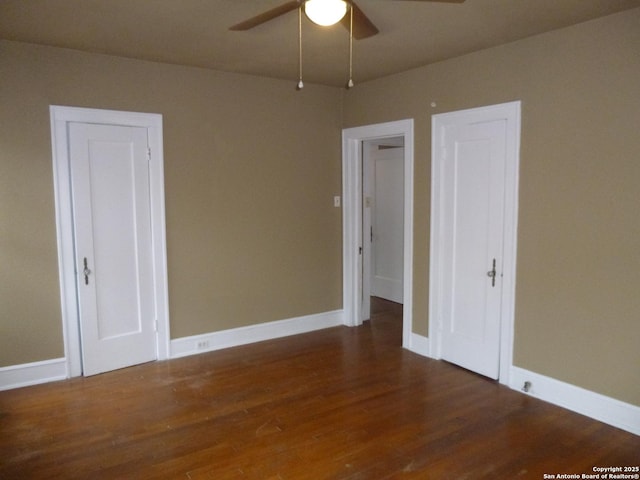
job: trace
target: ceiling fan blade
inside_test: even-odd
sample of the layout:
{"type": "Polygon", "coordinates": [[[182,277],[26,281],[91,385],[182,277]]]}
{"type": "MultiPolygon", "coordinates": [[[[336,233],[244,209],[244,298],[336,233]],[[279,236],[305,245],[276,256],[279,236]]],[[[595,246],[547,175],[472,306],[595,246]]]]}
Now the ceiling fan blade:
{"type": "Polygon", "coordinates": [[[293,0],[279,6],[230,27],[230,30],[239,31],[248,30],[268,21],[274,19],[295,9],[299,8],[300,4],[299,0],[293,0]]]}
{"type": "MultiPolygon", "coordinates": [[[[380,32],[378,29],[357,5],[352,0],[350,3],[353,10],[353,37],[356,39],[364,39],[375,35],[380,32]]],[[[350,29],[351,13],[347,12],[340,22],[348,30],[350,29]]]]}

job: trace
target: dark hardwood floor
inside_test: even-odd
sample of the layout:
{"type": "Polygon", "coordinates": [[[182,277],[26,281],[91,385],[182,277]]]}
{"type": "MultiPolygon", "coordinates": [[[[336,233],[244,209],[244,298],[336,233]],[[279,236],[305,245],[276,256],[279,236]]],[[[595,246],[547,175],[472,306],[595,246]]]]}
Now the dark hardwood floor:
{"type": "Polygon", "coordinates": [[[371,480],[392,479],[543,479],[545,474],[593,474],[593,466],[637,466],[640,462],[640,437],[529,397],[446,363],[427,359],[401,349],[401,308],[381,301],[374,306],[372,320],[359,328],[341,327],[169,361],[151,363],[95,376],[0,392],[0,479],[249,479],[272,480],[315,479],[371,480]]]}

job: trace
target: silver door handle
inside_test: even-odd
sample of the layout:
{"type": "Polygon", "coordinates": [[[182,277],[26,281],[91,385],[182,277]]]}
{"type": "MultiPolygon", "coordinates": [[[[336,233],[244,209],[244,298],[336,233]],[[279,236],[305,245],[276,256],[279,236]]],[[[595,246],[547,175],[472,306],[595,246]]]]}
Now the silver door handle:
{"type": "Polygon", "coordinates": [[[87,259],[88,258],[84,257],[83,263],[84,265],[83,275],[84,274],[85,285],[88,285],[89,281],[89,275],[91,274],[91,270],[88,267],[87,259]]]}
{"type": "Polygon", "coordinates": [[[496,273],[496,260],[494,257],[492,264],[492,270],[491,270],[487,272],[487,276],[491,278],[492,286],[493,287],[495,287],[496,273]]]}

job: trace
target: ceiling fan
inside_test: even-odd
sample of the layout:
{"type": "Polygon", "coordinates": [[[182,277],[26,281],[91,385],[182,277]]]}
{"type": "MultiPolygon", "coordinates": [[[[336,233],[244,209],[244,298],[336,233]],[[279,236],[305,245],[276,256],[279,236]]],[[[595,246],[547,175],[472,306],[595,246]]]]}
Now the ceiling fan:
{"type": "MultiPolygon", "coordinates": [[[[353,0],[347,0],[343,2],[337,2],[344,4],[343,16],[334,22],[340,21],[343,26],[348,29],[352,28],[352,34],[354,38],[359,39],[367,38],[377,34],[379,30],[356,4],[353,0]],[[352,17],[344,14],[349,6],[352,10],[352,17]],[[351,20],[353,24],[351,27],[351,20]]],[[[262,24],[274,19],[291,11],[304,7],[306,15],[310,17],[309,7],[313,3],[319,3],[324,0],[291,0],[276,7],[230,27],[230,30],[237,31],[248,30],[262,24]]],[[[466,0],[401,0],[404,1],[414,1],[444,3],[462,3],[466,0]]]]}

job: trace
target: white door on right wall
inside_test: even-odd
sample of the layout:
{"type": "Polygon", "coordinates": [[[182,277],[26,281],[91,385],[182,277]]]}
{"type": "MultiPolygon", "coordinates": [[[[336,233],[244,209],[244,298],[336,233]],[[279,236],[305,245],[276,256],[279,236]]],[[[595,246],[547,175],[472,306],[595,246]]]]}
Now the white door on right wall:
{"type": "Polygon", "coordinates": [[[454,114],[449,117],[445,114],[434,117],[434,162],[438,162],[436,179],[438,230],[437,260],[438,272],[432,279],[437,281],[440,352],[441,358],[488,377],[498,380],[500,373],[501,331],[503,298],[503,275],[505,259],[505,216],[507,197],[507,168],[509,160],[508,122],[490,113],[483,117],[476,111],[470,111],[469,115],[454,114]]]}

